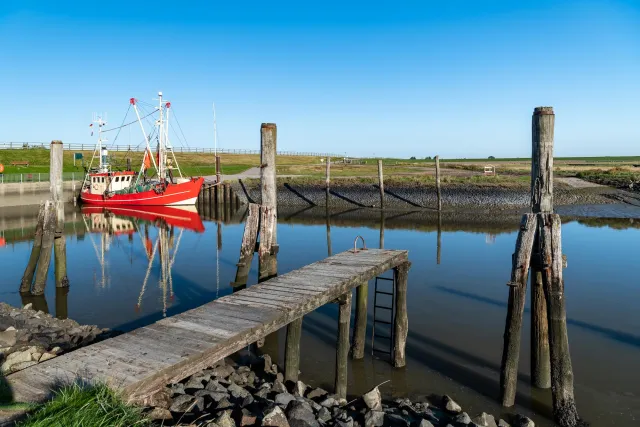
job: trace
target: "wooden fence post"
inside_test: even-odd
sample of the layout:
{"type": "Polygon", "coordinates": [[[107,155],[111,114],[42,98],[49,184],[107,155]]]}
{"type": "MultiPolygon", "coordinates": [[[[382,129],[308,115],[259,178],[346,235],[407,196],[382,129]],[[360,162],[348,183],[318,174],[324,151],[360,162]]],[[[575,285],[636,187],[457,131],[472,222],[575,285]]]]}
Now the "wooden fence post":
{"type": "Polygon", "coordinates": [[[436,179],[437,203],[437,208],[440,212],[442,208],[441,195],[440,171],[439,155],[435,156],[436,179]]]}
{"type": "Polygon", "coordinates": [[[536,231],[536,214],[525,214],[522,219],[516,243],[516,249],[512,259],[511,279],[509,283],[509,296],[505,326],[503,352],[501,366],[501,376],[500,380],[502,405],[506,407],[513,406],[515,401],[522,321],[526,295],[527,280],[536,231]]]}
{"type": "Polygon", "coordinates": [[[408,331],[408,325],[407,304],[406,299],[407,295],[408,273],[411,264],[407,262],[394,268],[394,274],[396,285],[395,306],[396,308],[393,322],[394,332],[393,355],[393,364],[396,368],[405,366],[406,362],[405,348],[408,331]]]}
{"type": "Polygon", "coordinates": [[[286,381],[291,381],[295,382],[298,381],[300,361],[300,344],[302,329],[303,318],[302,317],[293,321],[287,325],[285,348],[285,372],[284,377],[286,381]]]}
{"type": "Polygon", "coordinates": [[[339,307],[338,332],[337,337],[336,363],[335,380],[335,394],[340,398],[346,398],[347,392],[347,368],[349,348],[349,338],[350,326],[351,306],[352,294],[350,290],[338,299],[339,307]]]}
{"type": "Polygon", "coordinates": [[[382,161],[380,158],[378,161],[378,176],[379,180],[380,202],[380,207],[384,209],[384,189],[383,172],[383,168],[382,161]]]}

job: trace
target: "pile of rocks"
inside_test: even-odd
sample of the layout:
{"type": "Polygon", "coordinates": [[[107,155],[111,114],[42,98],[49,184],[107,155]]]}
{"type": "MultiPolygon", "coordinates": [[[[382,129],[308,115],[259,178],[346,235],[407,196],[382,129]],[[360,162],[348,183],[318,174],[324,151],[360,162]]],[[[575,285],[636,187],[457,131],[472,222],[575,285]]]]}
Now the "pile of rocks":
{"type": "Polygon", "coordinates": [[[16,308],[4,303],[0,303],[0,371],[5,375],[25,368],[55,357],[60,354],[78,347],[86,345],[111,335],[110,331],[93,326],[83,326],[70,319],[57,319],[46,313],[32,309],[29,303],[23,309],[16,308]]]}
{"type": "Polygon", "coordinates": [[[240,366],[228,360],[194,375],[179,383],[172,384],[154,397],[154,406],[145,410],[147,416],[164,425],[219,427],[238,427],[254,426],[281,427],[376,427],[388,426],[409,427],[499,426],[534,427],[534,422],[524,416],[516,416],[510,424],[503,420],[496,421],[492,415],[482,413],[472,418],[449,396],[442,397],[436,406],[431,402],[413,402],[408,399],[399,399],[393,402],[383,401],[380,392],[377,387],[356,400],[348,402],[320,388],[309,387],[302,382],[285,382],[282,375],[268,355],[264,355],[259,362],[250,367],[245,365],[240,366]]]}

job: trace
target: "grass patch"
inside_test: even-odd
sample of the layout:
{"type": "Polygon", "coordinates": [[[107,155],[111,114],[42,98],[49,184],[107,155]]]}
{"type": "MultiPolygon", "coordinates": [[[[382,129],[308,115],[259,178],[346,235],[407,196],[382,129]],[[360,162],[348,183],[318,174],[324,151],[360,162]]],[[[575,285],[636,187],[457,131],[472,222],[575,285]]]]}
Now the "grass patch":
{"type": "Polygon", "coordinates": [[[54,398],[50,401],[41,405],[23,421],[17,424],[17,427],[105,427],[110,426],[121,427],[148,426],[152,422],[143,416],[140,409],[125,404],[117,394],[105,385],[85,386],[74,384],[65,387],[56,392],[54,398]]]}
{"type": "Polygon", "coordinates": [[[614,168],[607,170],[593,170],[581,171],[576,174],[577,177],[591,182],[623,189],[631,189],[640,190],[640,171],[637,172],[621,168],[614,168]]]}

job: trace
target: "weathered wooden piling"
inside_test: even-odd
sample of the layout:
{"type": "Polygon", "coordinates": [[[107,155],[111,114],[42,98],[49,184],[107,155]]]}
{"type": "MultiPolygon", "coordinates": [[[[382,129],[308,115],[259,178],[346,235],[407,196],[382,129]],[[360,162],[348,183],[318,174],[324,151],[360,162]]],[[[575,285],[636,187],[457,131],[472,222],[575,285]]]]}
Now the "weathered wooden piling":
{"type": "Polygon", "coordinates": [[[550,349],[551,381],[554,421],[561,427],[574,427],[582,425],[576,406],[574,394],[572,364],[570,355],[566,319],[566,311],[564,295],[563,264],[561,246],[561,220],[559,215],[545,213],[540,215],[538,222],[538,231],[541,242],[540,252],[545,263],[542,272],[544,287],[547,300],[547,310],[549,330],[548,332],[550,349]]]}
{"type": "Polygon", "coordinates": [[[303,318],[301,317],[293,321],[287,325],[285,348],[285,370],[284,377],[286,381],[298,381],[300,361],[300,344],[302,329],[303,318]]]}
{"type": "Polygon", "coordinates": [[[385,216],[384,211],[380,211],[380,221],[379,242],[379,248],[382,249],[384,248],[385,228],[385,216]]]}
{"type": "Polygon", "coordinates": [[[327,251],[329,257],[332,255],[332,251],[331,232],[331,218],[329,213],[329,209],[328,204],[325,208],[326,228],[327,251]]]}
{"type": "Polygon", "coordinates": [[[406,356],[405,352],[408,329],[407,299],[408,272],[411,264],[407,262],[394,268],[394,276],[396,284],[394,321],[393,364],[397,368],[406,366],[406,356]]]}
{"type": "Polygon", "coordinates": [[[46,207],[46,202],[41,202],[37,221],[33,244],[30,256],[21,281],[20,292],[21,294],[30,293],[36,267],[40,256],[42,243],[43,234],[44,218],[46,207]]]}
{"type": "Polygon", "coordinates": [[[272,123],[262,123],[261,128],[261,212],[259,258],[259,280],[262,281],[277,275],[277,197],[276,174],[277,132],[276,124],[272,123]]]}
{"type": "Polygon", "coordinates": [[[50,186],[51,198],[54,202],[63,201],[63,184],[62,180],[63,166],[63,141],[55,140],[51,142],[50,149],[50,186]]]}
{"type": "Polygon", "coordinates": [[[216,184],[219,184],[221,181],[221,160],[220,156],[216,155],[215,157],[216,175],[216,184]]]}
{"type": "Polygon", "coordinates": [[[241,246],[239,260],[237,266],[237,270],[234,283],[232,283],[232,287],[237,288],[246,286],[250,269],[254,254],[256,245],[260,216],[260,206],[257,204],[250,204],[248,209],[249,213],[245,225],[241,246]]]}
{"type": "Polygon", "coordinates": [[[224,183],[224,194],[225,218],[225,222],[228,222],[231,218],[231,188],[229,183],[227,182],[228,183],[224,183]]]}
{"type": "Polygon", "coordinates": [[[364,357],[365,341],[366,337],[367,315],[368,289],[368,282],[364,282],[356,288],[356,303],[355,318],[353,338],[352,355],[352,359],[361,359],[364,357]]]}
{"type": "Polygon", "coordinates": [[[338,298],[339,310],[337,344],[336,357],[335,384],[335,394],[340,398],[346,398],[347,392],[347,381],[348,377],[347,370],[349,347],[349,338],[352,295],[350,291],[338,298]]]}
{"type": "Polygon", "coordinates": [[[51,259],[55,235],[55,230],[57,225],[56,214],[56,208],[52,201],[47,201],[45,207],[41,248],[35,274],[35,278],[32,291],[32,295],[42,295],[46,286],[47,276],[51,259]]]}
{"type": "Polygon", "coordinates": [[[435,158],[436,180],[437,203],[437,208],[439,212],[442,208],[441,193],[440,171],[439,155],[436,155],[435,158]]]}
{"type": "Polygon", "coordinates": [[[59,319],[68,319],[68,299],[69,287],[68,286],[64,287],[56,287],[55,304],[55,317],[59,319]]]}
{"type": "Polygon", "coordinates": [[[501,367],[501,398],[503,406],[509,407],[513,405],[515,401],[522,321],[526,296],[526,291],[529,268],[536,230],[536,216],[532,214],[525,214],[522,219],[516,243],[516,251],[512,258],[511,279],[509,283],[509,296],[504,336],[503,353],[501,367]]]}
{"type": "Polygon", "coordinates": [[[267,280],[277,275],[276,252],[277,248],[275,241],[276,234],[275,232],[277,219],[275,209],[263,206],[260,209],[261,213],[260,218],[260,229],[259,233],[260,237],[259,244],[259,281],[267,280]]]}
{"type": "Polygon", "coordinates": [[[441,217],[441,211],[438,211],[437,226],[437,265],[440,265],[441,261],[441,242],[442,244],[441,237],[442,224],[441,217]]]}
{"type": "Polygon", "coordinates": [[[378,161],[378,175],[379,181],[380,203],[380,207],[384,209],[384,187],[383,170],[383,166],[382,161],[380,158],[378,161]]]}
{"type": "MultiPolygon", "coordinates": [[[[533,213],[553,213],[553,160],[554,126],[555,118],[552,107],[539,107],[534,109],[532,120],[532,155],[531,178],[531,208],[533,213]]],[[[542,271],[539,240],[541,236],[538,234],[534,251],[531,274],[532,279],[531,300],[531,375],[532,385],[541,388],[549,388],[551,384],[550,357],[546,300],[542,279],[542,271]]]]}

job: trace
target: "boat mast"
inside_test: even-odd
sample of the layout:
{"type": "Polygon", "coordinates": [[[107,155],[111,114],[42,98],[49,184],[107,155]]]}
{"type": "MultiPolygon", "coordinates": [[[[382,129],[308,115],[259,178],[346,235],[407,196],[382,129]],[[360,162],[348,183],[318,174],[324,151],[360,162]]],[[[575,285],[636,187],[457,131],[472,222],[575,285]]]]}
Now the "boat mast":
{"type": "Polygon", "coordinates": [[[144,160],[146,155],[150,155],[152,163],[159,173],[154,156],[151,153],[151,149],[149,144],[149,140],[146,134],[143,124],[142,124],[138,108],[137,107],[135,98],[130,98],[130,104],[133,105],[134,109],[144,137],[147,148],[147,151],[143,157],[142,165],[141,165],[139,177],[142,173],[144,169],[144,160]]]}
{"type": "Polygon", "coordinates": [[[161,181],[165,179],[165,164],[163,152],[164,150],[164,129],[163,116],[164,108],[162,98],[162,92],[158,92],[159,100],[159,115],[158,130],[159,134],[158,141],[158,175],[161,181]]]}

